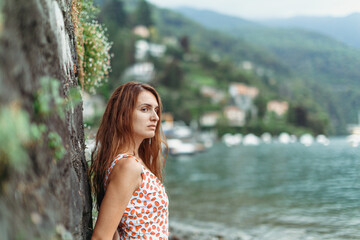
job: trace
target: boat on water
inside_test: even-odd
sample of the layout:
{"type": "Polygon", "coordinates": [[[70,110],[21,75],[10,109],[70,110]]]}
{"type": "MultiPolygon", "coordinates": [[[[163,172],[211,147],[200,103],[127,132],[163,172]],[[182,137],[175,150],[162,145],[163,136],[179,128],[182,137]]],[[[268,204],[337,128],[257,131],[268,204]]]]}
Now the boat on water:
{"type": "Polygon", "coordinates": [[[251,133],[246,135],[245,135],[243,139],[243,145],[246,146],[256,146],[260,144],[260,138],[255,135],[251,133]]]}
{"type": "Polygon", "coordinates": [[[205,150],[205,148],[203,144],[196,142],[183,140],[181,139],[167,139],[167,143],[169,148],[169,153],[172,155],[192,155],[205,150]]]}
{"type": "Polygon", "coordinates": [[[347,142],[353,147],[358,147],[360,144],[360,112],[359,110],[358,117],[358,124],[349,125],[348,128],[349,133],[350,131],[350,135],[348,136],[347,137],[347,142]]]}
{"type": "Polygon", "coordinates": [[[302,144],[308,147],[308,146],[312,145],[314,141],[314,137],[310,134],[303,134],[301,137],[300,135],[299,142],[302,144]]]}
{"type": "Polygon", "coordinates": [[[260,137],[263,143],[264,142],[266,144],[270,144],[272,141],[272,137],[270,133],[266,132],[264,133],[260,136],[260,137]]]}
{"type": "Polygon", "coordinates": [[[283,144],[289,144],[291,142],[291,138],[290,134],[286,133],[287,132],[283,132],[279,134],[278,138],[278,142],[282,143],[283,144]]]}
{"type": "Polygon", "coordinates": [[[316,142],[321,144],[325,146],[328,146],[330,143],[330,141],[325,135],[321,134],[316,137],[316,142]]]}
{"type": "Polygon", "coordinates": [[[360,126],[358,127],[353,129],[352,134],[350,134],[347,138],[347,142],[353,147],[358,147],[360,144],[360,126]]]}
{"type": "MultiPolygon", "coordinates": [[[[164,132],[167,139],[167,143],[169,150],[169,154],[174,155],[191,155],[195,154],[199,152],[205,151],[205,146],[202,142],[197,140],[193,130],[188,126],[183,123],[175,123],[172,127],[167,129],[164,132]]],[[[210,146],[212,143],[206,143],[210,146]]]]}
{"type": "Polygon", "coordinates": [[[360,144],[360,134],[351,134],[353,135],[349,135],[347,138],[347,142],[353,147],[358,147],[360,144]]]}
{"type": "Polygon", "coordinates": [[[223,135],[222,140],[228,148],[229,147],[235,146],[240,144],[242,140],[242,135],[240,134],[235,134],[227,133],[223,135]]]}

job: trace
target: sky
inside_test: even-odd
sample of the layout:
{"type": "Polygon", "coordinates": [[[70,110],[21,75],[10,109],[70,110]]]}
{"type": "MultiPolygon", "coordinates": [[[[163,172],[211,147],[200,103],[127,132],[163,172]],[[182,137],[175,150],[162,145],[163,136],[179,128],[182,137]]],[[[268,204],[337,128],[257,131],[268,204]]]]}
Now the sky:
{"type": "Polygon", "coordinates": [[[297,16],[332,16],[336,17],[345,16],[355,12],[360,12],[360,0],[147,0],[150,2],[160,7],[169,8],[173,8],[181,6],[185,6],[194,8],[211,10],[229,15],[250,19],[282,18],[297,16]]]}

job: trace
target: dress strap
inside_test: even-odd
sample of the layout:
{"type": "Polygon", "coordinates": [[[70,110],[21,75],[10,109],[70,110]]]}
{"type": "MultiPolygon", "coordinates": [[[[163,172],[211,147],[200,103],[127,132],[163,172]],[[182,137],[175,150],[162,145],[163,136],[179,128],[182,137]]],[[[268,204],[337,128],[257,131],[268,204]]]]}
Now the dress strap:
{"type": "Polygon", "coordinates": [[[140,164],[142,163],[133,155],[129,154],[120,154],[117,156],[122,155],[122,157],[118,159],[121,159],[123,157],[132,157],[141,165],[143,170],[146,169],[143,165],[144,164],[140,164]]]}
{"type": "Polygon", "coordinates": [[[122,155],[122,157],[132,157],[139,163],[141,162],[133,155],[129,154],[120,154],[117,156],[122,155]]]}

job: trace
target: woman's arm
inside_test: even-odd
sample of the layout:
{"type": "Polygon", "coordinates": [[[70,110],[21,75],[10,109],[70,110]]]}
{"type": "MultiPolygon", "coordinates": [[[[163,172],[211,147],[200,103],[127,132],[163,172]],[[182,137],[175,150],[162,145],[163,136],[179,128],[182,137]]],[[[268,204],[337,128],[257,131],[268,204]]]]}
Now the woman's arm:
{"type": "Polygon", "coordinates": [[[142,179],[141,176],[141,165],[137,163],[135,159],[131,158],[123,158],[115,165],[109,177],[109,183],[104,197],[101,204],[97,220],[91,240],[96,240],[105,239],[112,240],[117,234],[116,230],[118,226],[127,205],[130,200],[133,193],[141,184],[142,179]]]}
{"type": "Polygon", "coordinates": [[[116,230],[113,236],[112,240],[120,240],[119,237],[119,235],[117,231],[116,230]]]}

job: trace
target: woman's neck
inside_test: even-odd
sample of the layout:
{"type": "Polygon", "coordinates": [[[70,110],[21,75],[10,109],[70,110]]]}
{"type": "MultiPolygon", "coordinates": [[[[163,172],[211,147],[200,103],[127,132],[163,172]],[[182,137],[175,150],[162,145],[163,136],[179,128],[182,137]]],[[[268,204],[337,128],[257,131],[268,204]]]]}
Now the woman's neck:
{"type": "Polygon", "coordinates": [[[137,141],[135,140],[134,144],[131,144],[125,152],[126,154],[136,156],[134,157],[139,158],[138,150],[140,145],[142,141],[137,141]]]}

